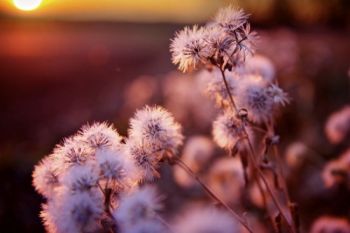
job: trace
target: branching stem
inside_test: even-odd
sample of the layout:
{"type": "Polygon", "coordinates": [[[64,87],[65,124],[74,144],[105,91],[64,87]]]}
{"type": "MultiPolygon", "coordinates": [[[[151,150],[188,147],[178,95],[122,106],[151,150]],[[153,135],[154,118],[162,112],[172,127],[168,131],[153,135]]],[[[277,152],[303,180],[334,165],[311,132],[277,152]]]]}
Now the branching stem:
{"type": "Polygon", "coordinates": [[[191,168],[186,165],[180,158],[175,156],[174,159],[176,164],[183,169],[192,177],[193,177],[208,194],[210,197],[221,205],[234,216],[235,219],[245,227],[248,231],[248,232],[253,233],[252,229],[249,227],[245,219],[244,219],[237,213],[231,208],[214,193],[198,176],[193,172],[191,168]]]}
{"type": "MultiPolygon", "coordinates": [[[[266,187],[266,190],[269,194],[274,204],[279,211],[281,216],[286,223],[287,226],[289,231],[293,233],[295,232],[293,228],[285,215],[281,205],[280,204],[268,183],[263,173],[259,167],[256,160],[256,156],[255,152],[248,135],[244,124],[245,123],[241,117],[242,123],[242,128],[244,133],[245,133],[248,146],[250,151],[249,155],[252,163],[251,163],[259,176],[266,187]]],[[[233,96],[228,86],[228,85],[225,74],[225,70],[219,66],[217,67],[220,69],[225,86],[228,95],[232,106],[232,108],[235,114],[238,115],[239,111],[237,107],[233,98],[233,96]]]]}

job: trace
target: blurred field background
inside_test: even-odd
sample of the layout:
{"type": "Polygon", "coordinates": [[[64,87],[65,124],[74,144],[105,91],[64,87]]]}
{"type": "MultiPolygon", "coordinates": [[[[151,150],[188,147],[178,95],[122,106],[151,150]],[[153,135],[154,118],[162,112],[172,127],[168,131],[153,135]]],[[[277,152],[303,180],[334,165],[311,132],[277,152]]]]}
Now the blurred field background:
{"type": "MultiPolygon", "coordinates": [[[[0,2],[0,183],[0,231],[4,233],[31,232],[44,232],[38,215],[42,198],[31,187],[31,174],[34,165],[64,137],[74,132],[85,122],[112,121],[125,136],[128,122],[136,107],[141,107],[144,102],[148,104],[165,104],[167,100],[162,86],[166,76],[172,75],[175,68],[170,62],[169,44],[174,32],[186,24],[201,23],[212,16],[219,7],[226,5],[232,1],[193,0],[183,1],[161,0],[133,1],[92,1],[46,0],[35,12],[21,12],[14,8],[10,0],[0,2]]],[[[339,154],[347,145],[333,147],[326,141],[323,131],[323,126],[329,114],[350,102],[350,2],[346,0],[254,0],[242,1],[236,3],[251,13],[252,25],[260,34],[258,52],[267,56],[275,63],[278,77],[282,85],[290,94],[293,100],[280,119],[278,131],[282,136],[282,147],[295,140],[304,142],[321,153],[322,159],[327,160],[339,154]]],[[[292,188],[292,193],[301,204],[301,208],[307,225],[317,213],[348,214],[350,208],[349,193],[341,191],[314,196],[302,197],[292,188]]],[[[185,135],[210,134],[210,126],[196,123],[185,124],[185,135]]]]}

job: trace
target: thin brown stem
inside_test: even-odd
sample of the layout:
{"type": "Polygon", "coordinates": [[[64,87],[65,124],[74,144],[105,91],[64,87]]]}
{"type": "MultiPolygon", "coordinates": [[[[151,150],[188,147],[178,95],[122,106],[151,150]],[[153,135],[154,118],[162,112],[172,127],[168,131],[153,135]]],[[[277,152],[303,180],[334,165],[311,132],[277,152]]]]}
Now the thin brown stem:
{"type": "Polygon", "coordinates": [[[224,70],[219,67],[219,69],[221,72],[222,76],[225,86],[226,90],[228,93],[229,98],[233,109],[236,114],[238,114],[238,109],[233,98],[233,96],[230,90],[226,79],[225,72],[224,70]]]}
{"type": "Polygon", "coordinates": [[[289,223],[288,219],[285,215],[281,205],[280,204],[267,181],[263,173],[257,164],[255,157],[256,157],[255,152],[251,143],[249,139],[247,137],[247,140],[248,146],[251,152],[252,153],[247,153],[249,154],[253,165],[265,186],[267,191],[271,197],[272,200],[274,204],[279,211],[287,226],[290,232],[294,232],[294,230],[290,223],[289,223]]]}
{"type": "Polygon", "coordinates": [[[221,205],[234,216],[234,218],[248,230],[248,232],[253,233],[253,232],[250,228],[245,220],[237,213],[231,208],[214,193],[198,176],[193,172],[191,168],[186,165],[180,158],[176,157],[174,157],[176,164],[180,166],[183,169],[200,184],[201,187],[207,192],[210,197],[221,205]]]}
{"type": "MultiPolygon", "coordinates": [[[[293,228],[290,224],[282,209],[282,208],[279,202],[275,196],[266,179],[263,173],[259,167],[255,159],[257,157],[256,156],[255,152],[245,128],[243,119],[241,119],[242,121],[242,128],[244,133],[245,133],[249,148],[249,149],[251,153],[247,153],[251,156],[250,157],[253,165],[261,179],[266,187],[266,189],[270,196],[274,204],[279,211],[287,226],[289,230],[289,231],[294,233],[294,229],[293,228]]],[[[221,69],[221,67],[217,67],[220,69],[225,86],[227,92],[232,106],[232,108],[236,114],[238,114],[238,110],[234,101],[233,96],[229,88],[227,83],[224,69],[221,69]]]]}
{"type": "MultiPolygon", "coordinates": [[[[284,172],[283,166],[283,162],[280,156],[278,148],[274,143],[273,148],[273,153],[275,161],[277,162],[278,172],[281,178],[282,182],[282,190],[284,194],[287,201],[287,205],[288,205],[291,216],[293,216],[293,210],[291,207],[292,202],[290,197],[286,180],[286,176],[284,172]]],[[[274,128],[272,123],[267,124],[268,132],[272,135],[274,135],[274,128]]],[[[297,223],[294,221],[293,222],[293,226],[295,231],[298,231],[297,223]]]]}
{"type": "Polygon", "coordinates": [[[267,198],[265,194],[264,190],[261,183],[256,174],[257,173],[253,171],[253,175],[257,185],[262,197],[263,203],[263,208],[266,212],[271,223],[271,225],[276,233],[278,233],[274,223],[274,219],[270,212],[270,211],[267,205],[267,198]]]}
{"type": "Polygon", "coordinates": [[[285,195],[288,203],[291,203],[291,199],[288,190],[286,180],[286,176],[283,170],[283,163],[279,155],[278,149],[276,145],[273,145],[273,151],[274,157],[277,163],[278,171],[279,169],[278,174],[279,172],[281,177],[282,183],[282,188],[285,195]]]}
{"type": "Polygon", "coordinates": [[[174,231],[172,226],[162,217],[158,214],[156,214],[156,216],[157,220],[165,226],[170,232],[171,233],[175,233],[175,231],[174,231]]]}

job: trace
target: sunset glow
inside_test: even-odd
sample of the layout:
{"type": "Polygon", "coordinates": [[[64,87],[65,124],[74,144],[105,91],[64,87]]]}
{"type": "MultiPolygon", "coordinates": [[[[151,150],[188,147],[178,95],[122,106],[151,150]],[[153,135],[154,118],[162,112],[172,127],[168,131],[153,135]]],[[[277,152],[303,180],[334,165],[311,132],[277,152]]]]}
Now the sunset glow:
{"type": "Polygon", "coordinates": [[[126,21],[149,22],[199,22],[211,16],[215,10],[220,6],[220,1],[204,0],[190,0],[186,1],[170,0],[104,0],[102,1],[90,0],[6,0],[0,0],[0,11],[10,16],[17,16],[29,18],[76,20],[99,21],[126,21]],[[198,12],[199,8],[205,9],[198,12]]]}
{"type": "Polygon", "coordinates": [[[37,9],[40,5],[42,1],[43,0],[13,0],[13,3],[16,7],[17,8],[24,11],[29,11],[37,9]]]}

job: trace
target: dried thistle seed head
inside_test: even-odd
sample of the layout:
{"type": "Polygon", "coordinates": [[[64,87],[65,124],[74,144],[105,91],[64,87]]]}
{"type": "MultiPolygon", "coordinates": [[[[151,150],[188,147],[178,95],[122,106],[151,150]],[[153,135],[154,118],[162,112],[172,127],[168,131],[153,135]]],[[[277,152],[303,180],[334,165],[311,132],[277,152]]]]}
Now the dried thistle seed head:
{"type": "Polygon", "coordinates": [[[178,217],[174,224],[173,224],[177,233],[189,233],[187,232],[196,233],[237,233],[240,231],[238,226],[234,219],[229,215],[225,212],[221,211],[217,209],[205,207],[192,207],[185,211],[183,215],[178,217]]]}
{"type": "Polygon", "coordinates": [[[233,42],[231,44],[231,51],[230,55],[229,62],[231,66],[236,66],[243,63],[248,56],[252,55],[255,51],[255,42],[257,38],[257,34],[251,31],[248,21],[249,16],[241,9],[236,8],[232,6],[228,6],[228,7],[221,9],[217,14],[213,23],[213,26],[221,29],[226,35],[229,39],[230,37],[233,42]]]}
{"type": "Polygon", "coordinates": [[[241,27],[245,24],[246,24],[249,17],[250,16],[243,11],[243,10],[238,8],[231,5],[230,6],[220,9],[216,15],[214,21],[217,25],[224,29],[227,33],[232,33],[237,29],[241,27]]]}
{"type": "Polygon", "coordinates": [[[135,165],[131,159],[127,155],[125,150],[101,150],[96,153],[96,158],[100,171],[100,175],[99,173],[101,179],[108,180],[112,181],[114,185],[117,185],[119,189],[122,189],[130,186],[138,179],[137,175],[138,171],[135,165]]]}
{"type": "Polygon", "coordinates": [[[158,106],[154,107],[147,106],[142,109],[137,111],[134,117],[130,121],[129,137],[133,140],[141,142],[152,147],[153,148],[150,150],[177,153],[178,148],[183,142],[183,136],[181,132],[181,126],[177,123],[173,117],[168,111],[163,108],[158,106]]]}
{"type": "Polygon", "coordinates": [[[261,76],[263,80],[267,83],[272,83],[275,81],[276,77],[276,69],[274,65],[270,59],[262,55],[255,54],[254,56],[248,58],[242,66],[237,67],[236,71],[242,76],[249,75],[249,74],[254,75],[261,76]]]}
{"type": "Polygon", "coordinates": [[[243,128],[242,122],[234,115],[230,112],[229,113],[228,111],[223,114],[218,116],[218,118],[214,121],[213,126],[213,134],[214,140],[220,147],[228,150],[232,150],[235,146],[240,146],[241,143],[245,137],[245,132],[243,128]]]}
{"type": "Polygon", "coordinates": [[[267,89],[264,83],[255,78],[255,76],[249,76],[251,77],[246,77],[242,80],[241,84],[237,90],[236,103],[239,108],[245,108],[248,112],[248,118],[255,123],[261,123],[269,121],[273,117],[274,111],[274,105],[273,98],[267,93],[267,89]]]}
{"type": "Polygon", "coordinates": [[[68,233],[83,232],[93,232],[99,229],[100,225],[99,223],[102,216],[103,210],[103,201],[102,196],[94,196],[87,193],[80,193],[72,195],[68,192],[64,191],[58,196],[60,197],[49,201],[46,205],[43,205],[43,209],[40,215],[48,232],[64,232],[68,233]]]}
{"type": "Polygon", "coordinates": [[[63,224],[63,220],[60,224],[65,225],[70,229],[75,230],[76,233],[80,229],[84,229],[85,232],[90,232],[99,228],[99,220],[101,219],[103,211],[103,200],[102,196],[98,196],[87,193],[80,193],[75,195],[69,195],[62,200],[63,202],[61,213],[63,214],[66,213],[65,220],[67,224],[63,224]]]}
{"type": "Polygon", "coordinates": [[[53,194],[56,187],[60,185],[59,180],[59,171],[54,157],[49,155],[45,157],[40,161],[38,165],[36,165],[32,175],[33,179],[33,185],[35,188],[37,192],[41,194],[47,198],[51,198],[53,194]]]}
{"type": "Polygon", "coordinates": [[[144,221],[153,219],[158,211],[162,208],[161,199],[162,199],[157,190],[154,186],[145,186],[141,188],[136,189],[129,193],[124,193],[120,199],[119,205],[113,213],[113,215],[117,221],[121,223],[123,229],[128,228],[134,225],[144,221]]]}
{"type": "Polygon", "coordinates": [[[59,145],[58,144],[54,150],[53,156],[57,157],[57,162],[60,163],[60,170],[63,172],[67,169],[74,166],[82,166],[94,160],[94,154],[93,150],[82,141],[80,136],[74,136],[64,139],[64,140],[63,144],[59,145]]]}
{"type": "Polygon", "coordinates": [[[99,170],[96,164],[86,164],[88,165],[80,166],[76,166],[71,168],[64,173],[60,179],[63,186],[67,187],[72,193],[86,192],[90,192],[91,191],[95,188],[97,188],[99,177],[99,170]]]}
{"type": "MultiPolygon", "coordinates": [[[[228,108],[230,105],[230,98],[228,93],[224,82],[220,72],[216,69],[211,72],[205,71],[202,72],[202,75],[210,75],[211,79],[207,85],[205,92],[205,93],[208,97],[213,99],[218,107],[224,108],[228,108]]],[[[225,71],[226,80],[231,94],[234,96],[236,95],[237,89],[239,82],[237,78],[234,73],[227,71],[225,71]]]]}
{"type": "Polygon", "coordinates": [[[187,72],[196,69],[201,63],[205,63],[208,56],[208,51],[207,44],[204,39],[205,37],[205,30],[203,27],[199,27],[196,25],[192,28],[186,27],[182,30],[176,33],[175,37],[172,41],[170,46],[170,50],[172,54],[172,61],[176,66],[177,64],[179,69],[183,72],[187,72]]]}
{"type": "Polygon", "coordinates": [[[230,36],[225,33],[222,28],[218,27],[214,25],[210,25],[206,27],[206,31],[205,40],[207,42],[208,52],[209,59],[213,65],[218,65],[221,67],[225,67],[225,65],[233,65],[233,63],[231,59],[232,54],[234,54],[236,46],[235,45],[235,40],[230,36]]]}
{"type": "Polygon", "coordinates": [[[159,151],[155,150],[151,145],[144,144],[139,141],[131,140],[126,141],[125,151],[126,155],[129,159],[133,161],[133,162],[136,167],[136,169],[139,179],[149,181],[151,181],[161,176],[157,170],[159,167],[159,163],[162,156],[159,151]]]}
{"type": "Polygon", "coordinates": [[[114,128],[110,125],[109,125],[105,122],[101,123],[95,123],[91,125],[88,124],[83,126],[79,132],[78,133],[79,136],[81,136],[81,140],[87,144],[87,145],[93,149],[106,149],[104,148],[112,149],[116,149],[121,146],[120,145],[122,138],[114,128]]]}
{"type": "Polygon", "coordinates": [[[271,84],[267,89],[267,94],[271,96],[273,100],[274,104],[278,106],[279,105],[284,107],[286,105],[290,103],[290,99],[287,93],[283,91],[280,87],[275,84],[271,84]]]}

